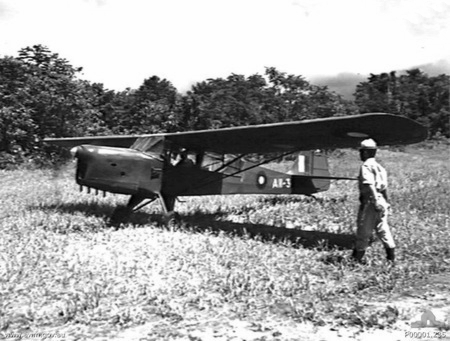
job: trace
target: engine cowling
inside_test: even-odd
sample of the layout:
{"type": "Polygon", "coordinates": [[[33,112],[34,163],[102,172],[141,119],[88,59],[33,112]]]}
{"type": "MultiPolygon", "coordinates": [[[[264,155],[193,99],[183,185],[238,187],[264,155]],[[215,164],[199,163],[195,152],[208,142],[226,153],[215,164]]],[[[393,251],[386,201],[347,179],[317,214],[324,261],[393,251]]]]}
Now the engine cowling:
{"type": "Polygon", "coordinates": [[[76,175],[76,180],[79,185],[100,190],[114,193],[134,195],[151,196],[156,192],[160,192],[161,186],[163,161],[158,154],[146,153],[131,149],[89,145],[81,145],[72,149],[71,153],[78,159],[76,175]]]}

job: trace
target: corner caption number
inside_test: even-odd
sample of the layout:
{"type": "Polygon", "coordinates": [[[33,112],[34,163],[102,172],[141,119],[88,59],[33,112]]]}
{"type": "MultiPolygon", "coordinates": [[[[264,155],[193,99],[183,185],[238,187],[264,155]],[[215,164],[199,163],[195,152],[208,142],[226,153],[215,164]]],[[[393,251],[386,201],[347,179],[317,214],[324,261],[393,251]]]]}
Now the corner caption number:
{"type": "Polygon", "coordinates": [[[272,188],[291,188],[291,178],[274,178],[272,184],[272,188]]]}
{"type": "Polygon", "coordinates": [[[423,339],[443,339],[447,336],[445,331],[428,331],[424,332],[420,331],[406,331],[405,334],[405,338],[408,339],[418,339],[416,340],[423,339]]]}

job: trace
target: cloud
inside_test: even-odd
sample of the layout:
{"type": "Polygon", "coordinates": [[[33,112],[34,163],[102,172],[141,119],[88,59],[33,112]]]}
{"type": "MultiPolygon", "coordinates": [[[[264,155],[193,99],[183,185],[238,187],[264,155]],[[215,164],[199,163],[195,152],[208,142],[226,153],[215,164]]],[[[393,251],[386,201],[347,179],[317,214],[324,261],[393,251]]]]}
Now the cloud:
{"type": "Polygon", "coordinates": [[[450,21],[450,3],[441,1],[434,2],[432,1],[426,1],[427,7],[419,8],[407,17],[409,28],[413,33],[413,34],[429,36],[439,34],[448,29],[450,21]]]}
{"type": "Polygon", "coordinates": [[[450,75],[450,57],[447,59],[442,59],[434,63],[430,63],[416,66],[408,69],[417,68],[418,68],[430,76],[437,76],[443,74],[445,74],[450,75]]]}
{"type": "Polygon", "coordinates": [[[347,86],[337,77],[343,77],[346,82],[349,75],[359,75],[356,81],[368,74],[401,70],[416,65],[422,65],[450,56],[450,46],[447,42],[450,28],[440,32],[447,24],[445,17],[449,10],[448,0],[369,0],[365,1],[351,0],[334,1],[326,0],[219,0],[215,1],[201,0],[131,0],[127,2],[116,0],[82,0],[72,1],[50,0],[0,0],[0,31],[9,33],[0,36],[0,53],[13,54],[21,48],[39,43],[48,47],[71,62],[84,68],[84,77],[92,81],[101,82],[109,88],[121,90],[127,87],[135,88],[146,78],[154,74],[172,81],[177,88],[186,89],[191,83],[208,78],[225,77],[231,73],[252,74],[261,70],[266,66],[272,66],[289,73],[312,77],[351,96],[354,85],[347,86]]]}
{"type": "MultiPolygon", "coordinates": [[[[333,91],[339,94],[344,98],[350,100],[354,99],[353,95],[356,91],[356,87],[359,83],[367,81],[370,74],[363,74],[347,72],[329,76],[314,76],[309,79],[310,83],[321,86],[327,86],[330,91],[333,91]]],[[[420,65],[416,65],[400,70],[396,70],[397,75],[405,74],[407,70],[415,69],[417,68],[421,70],[429,76],[434,77],[443,74],[450,75],[450,58],[439,60],[433,63],[429,63],[420,65]]],[[[394,70],[386,70],[383,72],[389,72],[394,70]]]]}
{"type": "Polygon", "coordinates": [[[310,78],[310,83],[321,86],[327,86],[330,91],[333,91],[343,96],[343,98],[350,100],[353,99],[353,95],[356,89],[356,86],[360,83],[366,81],[369,75],[352,73],[341,73],[331,76],[316,76],[310,78]]]}
{"type": "Polygon", "coordinates": [[[9,17],[12,12],[8,5],[3,1],[0,1],[0,18],[5,18],[9,17]]]}
{"type": "Polygon", "coordinates": [[[100,7],[103,6],[105,6],[107,4],[107,0],[82,0],[87,3],[89,3],[87,4],[93,3],[100,7]]]}
{"type": "Polygon", "coordinates": [[[391,0],[379,2],[380,8],[385,17],[400,23],[406,27],[413,35],[417,37],[421,36],[425,37],[434,36],[442,33],[449,28],[450,18],[450,3],[446,0],[435,0],[431,1],[415,0],[391,0]]]}

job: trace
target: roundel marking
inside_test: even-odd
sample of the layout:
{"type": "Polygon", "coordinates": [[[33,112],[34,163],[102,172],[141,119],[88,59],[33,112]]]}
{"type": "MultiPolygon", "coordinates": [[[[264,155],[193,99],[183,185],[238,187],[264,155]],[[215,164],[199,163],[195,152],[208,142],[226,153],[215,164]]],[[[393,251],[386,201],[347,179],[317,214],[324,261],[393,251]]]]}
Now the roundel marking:
{"type": "Polygon", "coordinates": [[[256,180],[256,184],[259,189],[264,189],[267,183],[267,177],[265,173],[266,172],[261,171],[257,173],[256,180]]]}

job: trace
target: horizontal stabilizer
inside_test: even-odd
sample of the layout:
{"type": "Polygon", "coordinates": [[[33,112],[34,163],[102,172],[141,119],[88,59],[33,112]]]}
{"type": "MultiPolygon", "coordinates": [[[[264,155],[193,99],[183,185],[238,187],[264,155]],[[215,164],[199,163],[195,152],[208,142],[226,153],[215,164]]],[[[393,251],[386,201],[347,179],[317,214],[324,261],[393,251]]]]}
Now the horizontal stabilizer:
{"type": "Polygon", "coordinates": [[[357,178],[347,177],[342,177],[326,176],[308,175],[294,175],[295,177],[313,179],[319,179],[338,180],[358,180],[357,178]]]}

